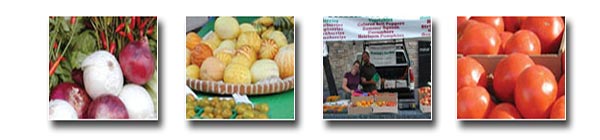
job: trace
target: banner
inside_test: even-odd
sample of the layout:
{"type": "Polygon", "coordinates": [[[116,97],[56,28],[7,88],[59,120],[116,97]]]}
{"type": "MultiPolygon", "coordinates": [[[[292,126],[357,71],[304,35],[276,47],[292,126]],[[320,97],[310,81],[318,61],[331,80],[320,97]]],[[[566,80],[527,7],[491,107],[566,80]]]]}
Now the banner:
{"type": "Polygon", "coordinates": [[[395,50],[396,52],[396,47],[393,45],[383,45],[379,46],[371,46],[367,48],[367,52],[368,51],[370,55],[370,62],[376,66],[388,65],[392,65],[396,64],[396,55],[395,50]]]}
{"type": "Polygon", "coordinates": [[[323,24],[323,41],[339,41],[362,40],[372,40],[395,39],[403,38],[426,37],[431,37],[431,17],[407,18],[381,17],[324,17],[323,24]]]}

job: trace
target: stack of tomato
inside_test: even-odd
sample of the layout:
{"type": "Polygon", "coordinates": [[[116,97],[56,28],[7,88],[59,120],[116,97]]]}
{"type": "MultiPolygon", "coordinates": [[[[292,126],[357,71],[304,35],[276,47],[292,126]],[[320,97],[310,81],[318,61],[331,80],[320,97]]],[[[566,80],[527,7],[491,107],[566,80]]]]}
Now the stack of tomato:
{"type": "Polygon", "coordinates": [[[359,96],[379,96],[379,94],[377,90],[374,90],[370,92],[363,92],[357,89],[358,90],[353,91],[352,96],[356,96],[354,97],[359,96]]]}
{"type": "Polygon", "coordinates": [[[373,104],[377,107],[395,107],[397,106],[397,102],[393,101],[378,101],[373,104]]]}
{"type": "Polygon", "coordinates": [[[426,106],[430,106],[431,104],[431,87],[427,86],[426,86],[419,88],[418,92],[419,94],[420,100],[419,100],[421,105],[426,106]]]}
{"type": "Polygon", "coordinates": [[[486,118],[495,119],[565,119],[565,85],[564,81],[565,65],[565,48],[560,49],[565,27],[564,17],[458,17],[457,26],[458,30],[457,53],[465,56],[458,59],[457,84],[457,119],[482,119],[486,118]],[[562,74],[555,76],[551,70],[544,66],[535,63],[530,56],[545,55],[555,55],[560,54],[562,67],[562,74]],[[470,56],[474,54],[493,55],[505,55],[497,64],[493,72],[487,72],[480,62],[470,56]],[[488,74],[492,75],[492,85],[488,86],[488,74]]]}
{"type": "Polygon", "coordinates": [[[351,107],[371,107],[371,106],[374,102],[374,100],[372,99],[370,100],[366,100],[356,101],[351,104],[351,107]]]}

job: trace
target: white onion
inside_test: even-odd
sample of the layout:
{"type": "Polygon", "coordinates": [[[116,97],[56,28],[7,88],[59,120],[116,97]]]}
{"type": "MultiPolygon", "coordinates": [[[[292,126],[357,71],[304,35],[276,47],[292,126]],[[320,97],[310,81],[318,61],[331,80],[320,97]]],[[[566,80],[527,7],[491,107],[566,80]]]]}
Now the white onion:
{"type": "Polygon", "coordinates": [[[148,92],[142,87],[138,85],[134,84],[128,84],[124,86],[119,95],[119,97],[123,103],[124,103],[128,113],[129,113],[129,118],[132,119],[150,119],[156,117],[154,111],[154,106],[153,101],[148,92]]]}
{"type": "Polygon", "coordinates": [[[90,55],[82,62],[81,66],[84,72],[84,78],[85,89],[92,99],[95,99],[100,96],[105,94],[109,94],[117,96],[121,89],[123,85],[123,75],[119,63],[113,55],[106,51],[96,51],[90,55]]]}
{"type": "Polygon", "coordinates": [[[78,119],[78,115],[74,107],[72,106],[67,102],[63,100],[51,100],[49,104],[49,119],[52,120],[69,120],[78,119]]]}

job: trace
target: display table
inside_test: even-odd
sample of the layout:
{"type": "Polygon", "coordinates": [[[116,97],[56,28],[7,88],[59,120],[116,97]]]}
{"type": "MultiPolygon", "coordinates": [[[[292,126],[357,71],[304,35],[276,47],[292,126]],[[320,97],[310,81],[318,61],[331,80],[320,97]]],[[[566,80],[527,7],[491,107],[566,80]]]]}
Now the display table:
{"type": "MultiPolygon", "coordinates": [[[[288,91],[280,93],[270,94],[272,95],[252,96],[247,97],[254,103],[265,103],[269,104],[270,111],[269,114],[270,119],[294,119],[294,113],[295,115],[294,106],[294,91],[293,89],[288,91]]],[[[195,91],[196,95],[199,97],[232,97],[230,96],[222,96],[195,91]]]]}
{"type": "Polygon", "coordinates": [[[431,113],[423,113],[419,110],[417,109],[413,109],[415,110],[401,110],[397,111],[400,113],[396,114],[371,114],[353,115],[349,115],[346,113],[324,113],[323,116],[324,119],[430,119],[431,117],[431,113]]]}

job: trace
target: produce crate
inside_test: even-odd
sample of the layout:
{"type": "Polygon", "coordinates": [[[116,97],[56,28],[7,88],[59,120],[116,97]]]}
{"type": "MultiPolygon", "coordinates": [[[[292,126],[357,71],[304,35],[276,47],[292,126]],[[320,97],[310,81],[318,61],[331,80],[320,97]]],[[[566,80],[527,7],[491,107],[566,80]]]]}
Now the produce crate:
{"type": "Polygon", "coordinates": [[[432,106],[430,105],[420,105],[419,108],[420,109],[422,113],[431,113],[432,111],[432,106]]]}
{"type": "MultiPolygon", "coordinates": [[[[542,65],[546,67],[551,70],[554,75],[560,78],[560,75],[562,75],[561,60],[560,55],[556,54],[544,54],[540,55],[529,55],[532,60],[538,65],[542,65]]],[[[488,74],[492,74],[496,68],[497,63],[504,58],[508,57],[508,55],[469,55],[469,57],[471,57],[478,61],[484,68],[488,74]]]]}
{"type": "MultiPolygon", "coordinates": [[[[566,74],[566,70],[563,72],[562,66],[562,62],[560,53],[562,49],[566,51],[566,41],[567,27],[565,29],[559,50],[557,54],[549,54],[531,55],[527,55],[532,59],[536,65],[541,65],[547,68],[552,72],[555,77],[557,84],[561,77],[561,75],[566,74]]],[[[468,56],[478,61],[484,68],[487,75],[487,86],[486,88],[491,95],[495,94],[493,87],[493,81],[494,77],[493,76],[494,71],[497,65],[500,61],[509,55],[500,54],[498,55],[470,55],[468,56]]],[[[457,58],[461,58],[466,56],[458,53],[457,58]]],[[[494,99],[496,98],[491,97],[494,99]]],[[[566,53],[565,56],[566,58],[566,53]]]]}
{"type": "MultiPolygon", "coordinates": [[[[560,77],[563,73],[562,69],[561,62],[560,50],[562,50],[566,49],[566,40],[567,28],[565,28],[565,29],[561,43],[561,45],[559,48],[559,52],[556,54],[547,54],[533,55],[529,55],[532,60],[538,65],[542,65],[551,70],[555,77],[559,77],[557,79],[558,81],[560,77]]],[[[479,62],[484,68],[488,74],[493,74],[493,73],[496,68],[497,63],[504,58],[508,57],[508,55],[504,55],[498,54],[500,55],[469,55],[469,57],[473,58],[479,62]]],[[[461,53],[460,55],[459,53],[458,58],[464,57],[461,53]]],[[[489,78],[487,82],[491,82],[489,78]]],[[[487,77],[490,78],[494,78],[492,77],[487,77]]]]}
{"type": "Polygon", "coordinates": [[[349,107],[348,109],[348,113],[349,115],[364,114],[371,114],[373,111],[371,107],[349,107]]]}
{"type": "Polygon", "coordinates": [[[398,97],[397,93],[380,93],[379,96],[374,96],[374,102],[376,103],[380,101],[392,102],[396,104],[393,106],[381,106],[379,107],[374,104],[372,107],[373,107],[373,113],[398,113],[398,109],[397,105],[398,101],[398,97]]]}
{"type": "Polygon", "coordinates": [[[352,96],[350,102],[351,100],[351,105],[348,108],[348,114],[352,115],[357,114],[371,114],[373,111],[372,107],[370,106],[363,107],[359,106],[353,106],[352,104],[357,103],[355,102],[366,101],[371,101],[375,99],[371,96],[352,96]]]}

